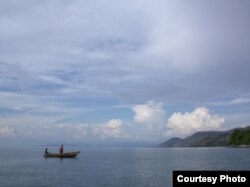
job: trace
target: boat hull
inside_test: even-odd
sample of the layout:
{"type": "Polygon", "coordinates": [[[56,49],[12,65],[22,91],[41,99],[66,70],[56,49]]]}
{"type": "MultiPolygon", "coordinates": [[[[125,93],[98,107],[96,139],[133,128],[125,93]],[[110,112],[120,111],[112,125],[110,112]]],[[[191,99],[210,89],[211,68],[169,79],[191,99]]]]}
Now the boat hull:
{"type": "Polygon", "coordinates": [[[61,153],[52,153],[44,154],[45,159],[46,158],[50,157],[48,158],[74,158],[81,152],[79,151],[75,152],[71,152],[61,153]]]}

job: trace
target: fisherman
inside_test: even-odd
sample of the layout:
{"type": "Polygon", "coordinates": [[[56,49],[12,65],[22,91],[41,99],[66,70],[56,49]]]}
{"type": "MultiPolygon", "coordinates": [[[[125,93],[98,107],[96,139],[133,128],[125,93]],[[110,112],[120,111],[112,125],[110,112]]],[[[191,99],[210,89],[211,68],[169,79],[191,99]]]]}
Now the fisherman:
{"type": "Polygon", "coordinates": [[[59,150],[60,154],[63,154],[64,148],[63,149],[63,144],[62,144],[59,150]]]}
{"type": "Polygon", "coordinates": [[[48,148],[45,149],[45,154],[48,154],[48,148]]]}

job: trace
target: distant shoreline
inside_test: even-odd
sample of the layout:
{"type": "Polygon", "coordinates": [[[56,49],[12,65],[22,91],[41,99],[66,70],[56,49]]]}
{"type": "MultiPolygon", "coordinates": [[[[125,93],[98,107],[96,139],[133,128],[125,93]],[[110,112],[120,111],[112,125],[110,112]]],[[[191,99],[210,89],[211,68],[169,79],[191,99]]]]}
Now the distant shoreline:
{"type": "Polygon", "coordinates": [[[184,139],[177,137],[172,138],[160,144],[158,147],[162,148],[179,147],[221,147],[242,148],[250,148],[250,126],[246,126],[248,127],[242,127],[236,128],[226,131],[205,131],[197,132],[192,135],[185,138],[184,139]]]}

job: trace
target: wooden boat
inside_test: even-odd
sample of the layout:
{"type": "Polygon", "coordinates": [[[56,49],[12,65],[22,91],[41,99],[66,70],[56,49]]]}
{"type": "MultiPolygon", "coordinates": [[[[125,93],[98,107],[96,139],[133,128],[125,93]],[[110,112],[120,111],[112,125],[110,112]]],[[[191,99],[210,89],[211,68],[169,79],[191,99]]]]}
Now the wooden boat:
{"type": "Polygon", "coordinates": [[[45,159],[46,158],[48,157],[55,158],[74,158],[81,152],[79,151],[75,152],[71,152],[59,153],[50,153],[44,154],[45,159]]]}

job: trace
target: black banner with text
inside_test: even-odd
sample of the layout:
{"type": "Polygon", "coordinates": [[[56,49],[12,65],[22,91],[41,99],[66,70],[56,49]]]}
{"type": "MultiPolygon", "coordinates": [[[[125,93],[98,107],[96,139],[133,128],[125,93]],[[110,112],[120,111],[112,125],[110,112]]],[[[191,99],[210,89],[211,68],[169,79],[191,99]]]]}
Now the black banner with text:
{"type": "Polygon", "coordinates": [[[250,187],[250,171],[173,171],[173,187],[182,187],[193,186],[191,187],[200,186],[204,187],[207,186],[211,186],[215,187],[222,186],[246,187],[250,187]]]}

